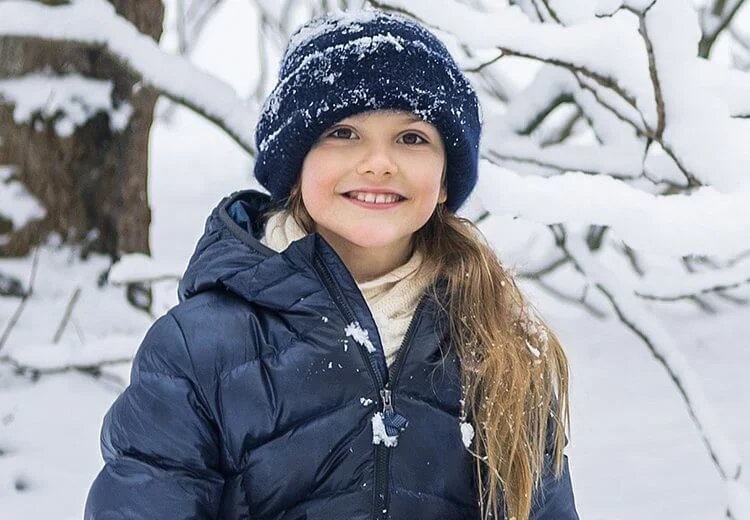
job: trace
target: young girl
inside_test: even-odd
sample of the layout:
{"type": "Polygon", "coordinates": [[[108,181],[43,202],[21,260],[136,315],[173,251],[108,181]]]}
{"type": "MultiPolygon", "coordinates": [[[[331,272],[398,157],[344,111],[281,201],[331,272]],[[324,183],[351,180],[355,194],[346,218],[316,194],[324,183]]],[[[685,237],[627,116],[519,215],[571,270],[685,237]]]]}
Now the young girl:
{"type": "Polygon", "coordinates": [[[86,519],[491,519],[577,520],[564,449],[567,418],[567,362],[557,338],[532,314],[515,284],[476,229],[455,214],[476,184],[480,120],[477,96],[441,42],[423,27],[403,17],[379,11],[364,11],[316,18],[294,33],[284,57],[278,83],[265,105],[256,130],[256,177],[271,195],[246,190],[224,200],[212,213],[180,286],[181,303],[156,322],[146,336],[134,362],[130,384],[105,417],[101,446],[106,464],[91,488],[86,507],[86,519]]]}

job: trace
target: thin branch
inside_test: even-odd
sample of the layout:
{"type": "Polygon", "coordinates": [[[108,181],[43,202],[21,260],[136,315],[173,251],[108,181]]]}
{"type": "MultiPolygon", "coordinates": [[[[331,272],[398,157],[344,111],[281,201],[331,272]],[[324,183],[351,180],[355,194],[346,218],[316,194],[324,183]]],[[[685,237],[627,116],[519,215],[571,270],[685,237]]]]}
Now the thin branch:
{"type": "Polygon", "coordinates": [[[478,73],[487,67],[488,67],[500,60],[504,55],[503,51],[499,53],[499,54],[490,60],[483,62],[476,66],[462,69],[464,73],[478,73]]]}
{"type": "Polygon", "coordinates": [[[568,116],[566,120],[560,125],[539,143],[542,148],[554,145],[558,145],[572,136],[576,124],[583,118],[585,119],[583,112],[577,104],[576,107],[576,111],[568,116]]]}
{"type": "Polygon", "coordinates": [[[639,136],[647,136],[649,132],[648,126],[639,110],[636,110],[641,119],[639,123],[630,119],[602,97],[599,91],[592,86],[587,84],[578,74],[573,71],[571,72],[578,83],[580,88],[589,92],[593,95],[596,101],[603,107],[612,113],[616,117],[633,128],[639,136]]]}
{"type": "MultiPolygon", "coordinates": [[[[581,296],[574,296],[566,294],[549,284],[541,278],[532,280],[544,290],[560,300],[568,302],[582,307],[592,315],[598,319],[603,319],[607,317],[606,312],[602,311],[586,301],[587,290],[585,290],[581,296]]],[[[525,278],[522,275],[521,278],[525,278]]]]}
{"type": "Polygon", "coordinates": [[[657,126],[652,136],[656,140],[662,142],[666,122],[665,119],[665,104],[655,60],[653,43],[648,33],[645,14],[639,14],[639,31],[644,41],[647,53],[649,72],[653,88],[657,111],[657,126]]]}
{"type": "Polygon", "coordinates": [[[62,318],[61,321],[53,338],[53,344],[57,344],[61,338],[69,320],[70,320],[74,306],[75,306],[80,296],[81,292],[81,286],[77,287],[69,300],[62,318]]]}
{"type": "MultiPolygon", "coordinates": [[[[708,58],[715,43],[718,37],[731,23],[735,16],[746,0],[732,0],[729,9],[726,9],[727,0],[715,0],[710,12],[705,8],[701,10],[701,17],[711,16],[719,18],[719,23],[714,26],[713,31],[703,32],[699,45],[698,57],[708,58]]],[[[705,22],[700,25],[705,28],[705,22]]]]}
{"type": "Polygon", "coordinates": [[[520,275],[527,279],[534,280],[538,279],[554,271],[570,262],[570,258],[566,256],[562,256],[555,260],[548,265],[542,268],[535,271],[528,272],[520,275]]]}
{"type": "Polygon", "coordinates": [[[49,368],[36,367],[18,362],[18,361],[8,355],[0,357],[0,364],[11,366],[17,375],[29,377],[34,381],[45,375],[55,375],[73,372],[77,372],[89,375],[96,378],[108,379],[116,382],[120,384],[124,387],[126,382],[119,377],[102,370],[106,367],[132,363],[133,358],[121,358],[101,361],[97,363],[87,364],[72,364],[49,368]]]}
{"type": "Polygon", "coordinates": [[[527,157],[501,153],[489,148],[483,157],[495,164],[500,161],[514,162],[533,165],[554,170],[563,173],[570,171],[574,171],[590,175],[606,175],[618,180],[625,181],[631,180],[635,177],[625,174],[614,174],[606,171],[582,168],[580,165],[573,165],[569,166],[558,164],[548,161],[544,161],[538,158],[526,156],[527,157]]]}
{"type": "Polygon", "coordinates": [[[0,336],[0,351],[4,347],[9,337],[12,330],[20,318],[30,297],[32,296],[37,269],[40,249],[37,245],[33,258],[27,291],[22,298],[16,310],[7,324],[2,336],[0,336]]]}
{"type": "Polygon", "coordinates": [[[549,15],[553,21],[560,25],[563,25],[560,18],[556,12],[553,8],[548,0],[541,0],[541,2],[544,6],[549,14],[549,15]]]}
{"type": "Polygon", "coordinates": [[[680,292],[668,295],[657,295],[636,291],[635,294],[643,299],[656,301],[671,302],[698,297],[699,296],[733,289],[750,284],[750,276],[730,283],[717,283],[713,285],[686,292],[680,292]]]}

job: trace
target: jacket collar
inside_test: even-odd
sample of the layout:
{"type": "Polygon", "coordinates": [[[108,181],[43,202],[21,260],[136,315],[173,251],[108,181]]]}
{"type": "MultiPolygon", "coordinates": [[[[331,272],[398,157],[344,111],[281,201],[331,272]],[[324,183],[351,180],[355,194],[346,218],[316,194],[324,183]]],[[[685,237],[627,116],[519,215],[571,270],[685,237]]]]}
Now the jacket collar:
{"type": "Polygon", "coordinates": [[[274,209],[269,196],[253,189],[234,193],[220,202],[207,219],[204,232],[197,244],[178,289],[179,300],[183,301],[201,292],[219,289],[228,290],[249,302],[279,310],[288,308],[304,296],[311,283],[320,284],[314,265],[316,255],[321,255],[332,269],[338,282],[347,285],[354,283],[341,260],[320,235],[312,233],[293,243],[284,251],[276,252],[260,243],[268,212],[274,209]],[[273,290],[281,282],[296,279],[302,283],[284,283],[284,291],[273,290]]]}

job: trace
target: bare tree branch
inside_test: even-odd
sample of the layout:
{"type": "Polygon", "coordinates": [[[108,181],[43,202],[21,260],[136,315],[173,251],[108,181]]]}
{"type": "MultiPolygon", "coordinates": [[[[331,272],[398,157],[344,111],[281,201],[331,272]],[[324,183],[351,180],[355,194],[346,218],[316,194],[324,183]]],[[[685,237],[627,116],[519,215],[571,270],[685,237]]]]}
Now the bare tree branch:
{"type": "Polygon", "coordinates": [[[63,333],[72,314],[73,309],[79,298],[81,293],[81,288],[79,285],[75,290],[70,299],[67,305],[64,313],[60,323],[53,338],[53,343],[57,344],[61,338],[63,333]]]}
{"type": "Polygon", "coordinates": [[[20,318],[30,297],[32,296],[37,269],[40,249],[38,246],[34,253],[28,285],[28,288],[21,300],[16,310],[9,320],[3,333],[0,337],[0,351],[4,347],[9,337],[12,330],[20,318]]]}
{"type": "Polygon", "coordinates": [[[703,58],[708,58],[715,43],[718,37],[731,23],[735,16],[746,0],[714,0],[713,4],[710,9],[706,7],[701,8],[699,12],[703,31],[699,45],[698,55],[703,58]]]}
{"type": "Polygon", "coordinates": [[[41,376],[50,375],[55,375],[73,372],[77,372],[89,375],[96,378],[108,379],[117,383],[124,387],[126,384],[123,379],[113,374],[103,371],[105,367],[132,363],[132,358],[122,358],[106,360],[91,364],[74,364],[48,368],[37,367],[21,363],[8,355],[0,357],[0,364],[11,366],[16,374],[22,376],[29,377],[34,381],[38,380],[41,376]]]}

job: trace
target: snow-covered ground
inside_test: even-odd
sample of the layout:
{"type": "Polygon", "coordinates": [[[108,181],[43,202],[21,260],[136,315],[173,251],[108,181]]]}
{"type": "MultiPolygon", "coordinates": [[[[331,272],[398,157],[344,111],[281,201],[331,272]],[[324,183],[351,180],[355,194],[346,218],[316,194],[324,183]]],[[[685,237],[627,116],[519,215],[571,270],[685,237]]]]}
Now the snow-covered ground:
{"type": "MultiPolygon", "coordinates": [[[[526,282],[524,288],[567,347],[571,368],[572,430],[568,454],[581,519],[644,519],[717,520],[724,517],[725,488],[671,380],[642,343],[615,318],[601,320],[568,303],[560,302],[526,282]]],[[[43,375],[36,381],[14,375],[10,368],[0,364],[0,519],[20,520],[81,518],[88,487],[102,465],[97,442],[102,418],[128,376],[127,362],[108,367],[106,379],[75,372],[43,375]]],[[[94,258],[82,264],[71,251],[50,248],[40,252],[33,294],[0,355],[9,354],[26,364],[49,369],[99,359],[118,360],[132,355],[153,318],[125,303],[122,287],[97,287],[96,281],[108,262],[94,258]],[[51,340],[77,287],[83,289],[59,344],[51,340]]],[[[153,210],[152,243],[154,263],[161,272],[181,274],[212,205],[231,191],[252,186],[249,157],[223,133],[186,110],[177,110],[170,124],[157,123],[152,133],[150,195],[153,210]]],[[[652,309],[691,363],[721,424],[745,462],[750,464],[750,381],[750,308],[721,305],[721,314],[709,316],[688,305],[656,304],[652,309]]],[[[194,58],[200,66],[221,76],[243,94],[248,91],[251,79],[253,41],[234,21],[249,18],[248,2],[228,1],[209,27],[194,58]]],[[[176,302],[174,281],[164,281],[155,288],[155,312],[159,314],[176,302]]],[[[0,260],[0,271],[28,280],[32,259],[0,260]]],[[[0,336],[19,303],[18,299],[0,298],[0,336]]],[[[499,235],[493,240],[501,250],[517,248],[518,238],[499,235]]],[[[733,293],[750,297],[748,287],[733,293]]],[[[750,486],[747,467],[743,483],[750,486]]]]}

